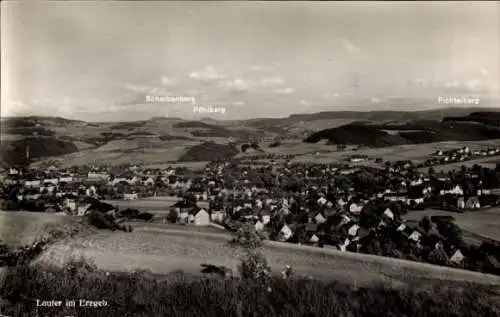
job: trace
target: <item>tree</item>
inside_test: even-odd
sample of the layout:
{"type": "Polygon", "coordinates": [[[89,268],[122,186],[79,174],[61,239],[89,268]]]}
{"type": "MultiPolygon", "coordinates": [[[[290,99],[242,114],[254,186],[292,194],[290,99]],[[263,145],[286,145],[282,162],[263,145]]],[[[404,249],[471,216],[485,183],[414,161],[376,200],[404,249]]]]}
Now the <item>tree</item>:
{"type": "Polygon", "coordinates": [[[430,252],[428,258],[429,263],[439,265],[448,265],[449,261],[448,257],[442,248],[437,248],[439,249],[435,249],[430,252]]]}
{"type": "Polygon", "coordinates": [[[428,216],[424,216],[421,221],[420,224],[420,226],[422,226],[426,232],[430,232],[428,231],[432,228],[432,224],[430,218],[428,216]]]}
{"type": "Polygon", "coordinates": [[[167,216],[167,220],[171,223],[176,223],[178,218],[178,216],[179,216],[177,211],[173,209],[171,209],[168,214],[167,216]]]}

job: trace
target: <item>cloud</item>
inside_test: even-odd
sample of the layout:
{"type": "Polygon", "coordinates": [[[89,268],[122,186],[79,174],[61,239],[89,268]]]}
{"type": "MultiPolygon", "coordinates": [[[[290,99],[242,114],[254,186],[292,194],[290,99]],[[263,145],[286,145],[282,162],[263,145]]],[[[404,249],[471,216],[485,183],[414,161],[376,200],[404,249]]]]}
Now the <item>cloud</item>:
{"type": "Polygon", "coordinates": [[[278,77],[263,77],[265,78],[261,78],[260,83],[261,85],[265,86],[280,85],[284,85],[285,83],[285,82],[282,78],[278,77]]]}
{"type": "Polygon", "coordinates": [[[334,93],[329,92],[324,94],[321,96],[325,99],[337,98],[341,95],[340,94],[335,92],[336,93],[334,93]]]}
{"type": "Polygon", "coordinates": [[[304,106],[309,106],[313,104],[313,103],[310,102],[306,100],[300,100],[300,104],[304,106]]]}
{"type": "Polygon", "coordinates": [[[272,64],[274,65],[255,65],[250,67],[249,70],[255,72],[272,71],[279,69],[277,64],[272,64]]]}
{"type": "Polygon", "coordinates": [[[133,92],[140,92],[144,93],[145,92],[152,87],[138,85],[126,84],[125,83],[124,88],[127,90],[129,90],[133,92]]]}
{"type": "Polygon", "coordinates": [[[345,50],[349,53],[354,55],[358,55],[362,53],[363,52],[361,48],[357,46],[347,39],[345,38],[338,38],[338,39],[343,46],[345,50]]]}
{"type": "Polygon", "coordinates": [[[4,104],[1,110],[1,116],[57,116],[70,118],[74,118],[76,114],[84,112],[91,112],[98,114],[104,105],[105,104],[92,98],[80,99],[76,99],[63,96],[58,96],[58,97],[47,99],[40,99],[34,98],[24,102],[17,100],[13,100],[4,104]]]}
{"type": "Polygon", "coordinates": [[[475,79],[471,79],[466,82],[465,85],[468,89],[476,91],[479,90],[481,90],[483,87],[482,83],[477,79],[473,78],[475,79]]]}
{"type": "Polygon", "coordinates": [[[423,78],[417,78],[416,81],[417,84],[422,86],[426,86],[427,85],[427,81],[423,78]]]}
{"type": "Polygon", "coordinates": [[[489,71],[484,68],[481,67],[479,70],[479,72],[482,76],[489,77],[490,75],[489,71]]]}
{"type": "Polygon", "coordinates": [[[167,76],[162,76],[160,79],[163,86],[171,86],[178,85],[178,81],[174,79],[166,77],[167,76]]]}
{"type": "Polygon", "coordinates": [[[375,98],[371,98],[371,102],[375,104],[381,103],[380,102],[381,100],[380,99],[373,97],[375,98]]]}
{"type": "Polygon", "coordinates": [[[234,101],[236,102],[232,102],[232,105],[237,107],[244,106],[245,104],[245,102],[243,101],[234,101]]]}
{"type": "Polygon", "coordinates": [[[220,88],[224,89],[228,89],[235,92],[245,92],[249,90],[250,89],[250,85],[248,82],[241,78],[236,78],[233,80],[223,80],[219,82],[217,86],[220,88]]]}
{"type": "Polygon", "coordinates": [[[190,78],[196,80],[203,82],[214,82],[219,80],[225,78],[225,76],[221,74],[211,65],[207,65],[201,70],[191,72],[189,75],[190,78]]]}
{"type": "Polygon", "coordinates": [[[284,88],[275,90],[274,91],[275,94],[286,95],[293,94],[295,92],[293,88],[284,88]]]}
{"type": "Polygon", "coordinates": [[[454,80],[455,81],[452,81],[444,83],[445,88],[457,88],[461,85],[460,84],[458,81],[454,80]]]}

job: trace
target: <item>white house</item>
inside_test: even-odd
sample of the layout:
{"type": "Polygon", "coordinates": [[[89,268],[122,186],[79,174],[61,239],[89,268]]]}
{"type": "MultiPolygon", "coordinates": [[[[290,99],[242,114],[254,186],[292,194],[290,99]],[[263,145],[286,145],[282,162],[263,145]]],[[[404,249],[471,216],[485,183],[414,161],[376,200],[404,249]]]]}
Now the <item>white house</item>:
{"type": "Polygon", "coordinates": [[[67,176],[63,177],[60,177],[59,179],[59,183],[63,182],[68,183],[74,182],[73,181],[73,177],[71,176],[67,176]]]}
{"type": "Polygon", "coordinates": [[[149,177],[143,181],[143,184],[146,186],[150,185],[154,185],[155,181],[152,177],[149,177]]]}
{"type": "Polygon", "coordinates": [[[389,218],[389,219],[394,220],[394,215],[390,208],[388,208],[384,211],[384,215],[389,218]]]}
{"type": "Polygon", "coordinates": [[[345,239],[345,241],[337,247],[342,251],[346,251],[347,246],[350,245],[351,241],[349,239],[345,239]]]}
{"type": "Polygon", "coordinates": [[[322,206],[326,204],[327,203],[327,199],[324,197],[320,197],[317,201],[318,204],[322,206]]]}
{"type": "Polygon", "coordinates": [[[88,204],[84,205],[79,205],[77,208],[77,215],[80,216],[84,216],[88,211],[88,209],[91,205],[92,204],[88,204]]]}
{"type": "Polygon", "coordinates": [[[256,231],[260,231],[264,229],[264,224],[259,220],[255,223],[254,227],[256,231]]]}
{"type": "Polygon", "coordinates": [[[68,208],[71,212],[75,211],[77,209],[77,205],[75,200],[73,199],[66,198],[63,203],[64,208],[68,208]]]}
{"type": "Polygon", "coordinates": [[[25,186],[28,187],[32,188],[36,187],[40,187],[41,185],[41,181],[39,180],[26,180],[25,182],[25,186]]]}
{"type": "Polygon", "coordinates": [[[317,235],[315,234],[313,234],[310,239],[309,241],[314,244],[319,242],[319,239],[317,235]]]}
{"type": "Polygon", "coordinates": [[[9,171],[9,175],[11,176],[18,175],[19,173],[19,171],[18,170],[14,168],[10,168],[9,171]]]}
{"type": "Polygon", "coordinates": [[[460,197],[457,201],[457,208],[460,209],[465,209],[465,201],[463,197],[460,197]]]}
{"type": "Polygon", "coordinates": [[[360,228],[360,226],[356,224],[352,225],[348,230],[348,234],[351,236],[357,236],[358,232],[360,228]]]}
{"type": "Polygon", "coordinates": [[[349,211],[354,214],[358,214],[362,211],[363,207],[362,205],[359,205],[355,203],[352,203],[349,207],[349,211]]]}
{"type": "Polygon", "coordinates": [[[406,225],[402,224],[397,228],[398,233],[399,232],[403,232],[406,228],[406,225]]]}
{"type": "Polygon", "coordinates": [[[210,221],[210,217],[208,213],[205,209],[201,208],[196,213],[192,213],[189,215],[190,219],[190,222],[193,223],[198,226],[204,226],[209,225],[210,221]]]}
{"type": "Polygon", "coordinates": [[[287,241],[288,240],[293,236],[293,232],[289,226],[285,225],[284,225],[280,231],[281,240],[283,241],[287,241]]]}
{"type": "Polygon", "coordinates": [[[44,179],[43,182],[45,184],[50,184],[57,185],[58,183],[58,179],[56,178],[52,178],[50,179],[44,179]]]}
{"type": "Polygon", "coordinates": [[[265,214],[263,215],[262,216],[262,221],[264,224],[265,225],[269,223],[271,219],[271,216],[269,214],[265,214]]]}
{"type": "Polygon", "coordinates": [[[138,199],[138,194],[136,193],[125,193],[123,198],[125,199],[123,200],[134,200],[138,199]]]}
{"type": "Polygon", "coordinates": [[[214,222],[222,222],[224,220],[225,214],[222,210],[215,210],[211,212],[211,220],[214,222]]]}
{"type": "Polygon", "coordinates": [[[466,258],[460,250],[456,250],[450,258],[450,261],[454,263],[460,263],[466,258]]]}
{"type": "Polygon", "coordinates": [[[326,222],[326,218],[319,212],[315,215],[314,219],[316,223],[321,224],[325,222],[326,222]]]}
{"type": "Polygon", "coordinates": [[[411,235],[410,234],[409,239],[414,241],[417,242],[419,241],[422,235],[417,231],[413,231],[411,235]]]}

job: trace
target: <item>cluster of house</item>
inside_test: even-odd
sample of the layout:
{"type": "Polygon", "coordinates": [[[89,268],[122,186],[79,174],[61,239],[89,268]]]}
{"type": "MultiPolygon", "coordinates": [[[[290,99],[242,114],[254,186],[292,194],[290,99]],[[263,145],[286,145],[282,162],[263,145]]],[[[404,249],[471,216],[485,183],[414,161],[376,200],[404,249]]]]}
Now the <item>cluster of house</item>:
{"type": "Polygon", "coordinates": [[[480,150],[472,150],[468,147],[463,147],[461,148],[445,151],[441,150],[438,150],[434,153],[432,153],[433,157],[425,161],[422,167],[425,166],[433,166],[459,162],[463,162],[481,157],[496,156],[500,155],[500,148],[491,148],[480,150]]]}

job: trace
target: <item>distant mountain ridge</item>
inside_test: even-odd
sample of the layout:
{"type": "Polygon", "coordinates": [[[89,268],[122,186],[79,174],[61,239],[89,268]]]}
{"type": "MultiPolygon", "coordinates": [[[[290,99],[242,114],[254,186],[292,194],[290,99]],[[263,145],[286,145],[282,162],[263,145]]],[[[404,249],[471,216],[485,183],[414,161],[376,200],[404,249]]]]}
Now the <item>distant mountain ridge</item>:
{"type": "MultiPolygon", "coordinates": [[[[234,148],[239,149],[242,144],[251,141],[264,142],[268,140],[285,139],[300,140],[311,143],[327,140],[332,144],[353,144],[377,147],[396,145],[448,141],[482,140],[500,138],[500,112],[493,111],[489,108],[445,108],[439,109],[412,111],[331,111],[306,114],[296,114],[281,118],[261,118],[245,120],[220,120],[205,118],[196,121],[168,117],[154,117],[148,120],[116,122],[87,122],[56,117],[3,117],[0,122],[2,160],[10,162],[22,162],[27,145],[32,149],[31,158],[36,159],[64,155],[88,149],[98,149],[111,142],[124,145],[113,146],[115,152],[120,152],[120,146],[129,147],[134,142],[138,144],[151,144],[158,149],[167,149],[186,146],[188,150],[197,144],[201,145],[186,154],[181,160],[190,161],[213,157],[197,154],[205,150],[226,152],[228,157],[236,154],[234,148]]],[[[141,150],[142,145],[138,145],[137,151],[141,150]]]]}
{"type": "Polygon", "coordinates": [[[414,144],[447,141],[476,141],[500,138],[500,112],[484,112],[476,111],[465,115],[454,117],[444,117],[441,121],[428,119],[422,120],[415,119],[398,122],[391,121],[384,123],[368,123],[364,124],[356,123],[352,123],[334,128],[326,129],[313,133],[303,140],[307,143],[316,143],[325,139],[331,144],[344,144],[361,145],[377,147],[407,144],[414,144]]]}

